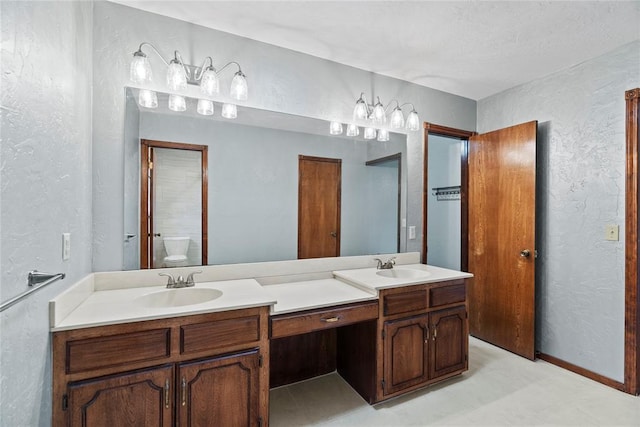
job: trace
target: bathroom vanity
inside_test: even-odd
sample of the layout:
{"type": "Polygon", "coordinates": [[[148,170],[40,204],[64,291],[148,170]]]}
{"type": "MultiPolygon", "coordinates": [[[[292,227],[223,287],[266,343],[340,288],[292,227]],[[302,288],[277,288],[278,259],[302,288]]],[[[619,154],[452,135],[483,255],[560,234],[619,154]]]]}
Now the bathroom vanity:
{"type": "MultiPolygon", "coordinates": [[[[202,281],[192,288],[166,289],[156,274],[167,270],[91,274],[50,302],[53,338],[53,425],[115,425],[162,425],[268,425],[269,388],[336,371],[371,405],[464,372],[467,368],[468,335],[466,309],[466,273],[415,264],[416,254],[398,254],[400,265],[390,270],[376,270],[372,257],[354,257],[203,267],[202,281]]],[[[180,274],[188,273],[191,269],[181,269],[180,274]]]]}

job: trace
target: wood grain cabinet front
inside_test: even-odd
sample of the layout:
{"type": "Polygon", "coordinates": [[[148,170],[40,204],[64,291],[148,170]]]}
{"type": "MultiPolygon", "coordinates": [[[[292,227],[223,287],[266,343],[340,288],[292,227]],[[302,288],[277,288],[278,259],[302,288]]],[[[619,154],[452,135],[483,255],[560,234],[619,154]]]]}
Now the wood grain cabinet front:
{"type": "Polygon", "coordinates": [[[269,344],[268,337],[269,307],[262,307],[239,310],[55,332],[53,336],[53,425],[117,427],[140,426],[268,426],[269,369],[269,344]]]}

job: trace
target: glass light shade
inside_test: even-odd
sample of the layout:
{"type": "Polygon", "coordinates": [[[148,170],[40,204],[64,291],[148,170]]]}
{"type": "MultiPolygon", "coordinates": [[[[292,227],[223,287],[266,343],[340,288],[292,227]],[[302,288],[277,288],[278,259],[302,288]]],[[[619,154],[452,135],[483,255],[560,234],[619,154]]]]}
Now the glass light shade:
{"type": "Polygon", "coordinates": [[[186,101],[184,97],[183,96],[171,94],[169,97],[168,104],[168,108],[173,111],[180,112],[185,111],[186,109],[186,101]]]}
{"type": "Polygon", "coordinates": [[[144,53],[140,52],[135,52],[130,65],[130,80],[137,84],[142,84],[151,82],[152,78],[152,73],[150,65],[148,59],[144,53]]]}
{"type": "Polygon", "coordinates": [[[248,96],[248,87],[245,75],[239,70],[234,76],[231,83],[230,94],[231,97],[238,100],[243,101],[247,100],[248,96]]]}
{"type": "Polygon", "coordinates": [[[237,106],[234,104],[230,104],[227,103],[223,104],[221,113],[222,117],[229,119],[235,119],[237,116],[237,106]]]}
{"type": "Polygon", "coordinates": [[[361,97],[356,103],[353,114],[355,120],[362,120],[367,119],[367,107],[365,102],[361,97]]]}
{"type": "Polygon", "coordinates": [[[374,107],[371,116],[371,118],[375,124],[383,124],[386,122],[386,118],[385,111],[383,106],[379,101],[374,107]]]}
{"type": "Polygon", "coordinates": [[[364,139],[368,140],[375,139],[376,137],[376,130],[375,128],[367,127],[364,130],[364,139]]]}
{"type": "Polygon", "coordinates": [[[219,80],[218,76],[216,72],[212,67],[209,67],[203,72],[200,83],[201,92],[209,96],[219,93],[219,80]]]}
{"type": "Polygon", "coordinates": [[[390,118],[390,124],[393,129],[399,129],[403,128],[405,124],[405,120],[402,111],[399,107],[396,107],[393,111],[390,118]]]}
{"type": "Polygon", "coordinates": [[[378,132],[377,140],[380,141],[389,141],[389,131],[386,129],[379,129],[378,132]]]}
{"type": "Polygon", "coordinates": [[[146,108],[157,108],[158,104],[157,95],[155,91],[145,89],[141,89],[139,92],[138,99],[139,105],[146,108]]]}
{"type": "Polygon", "coordinates": [[[214,105],[212,101],[204,99],[199,99],[197,105],[197,112],[202,115],[213,115],[214,113],[214,105]]]}
{"type": "Polygon", "coordinates": [[[170,90],[177,91],[185,90],[187,87],[187,78],[185,70],[183,66],[179,62],[174,59],[170,63],[167,70],[167,85],[170,90]]]}
{"type": "Polygon", "coordinates": [[[420,121],[417,112],[414,110],[409,113],[409,114],[407,118],[406,125],[407,130],[414,131],[418,131],[420,128],[420,121]]]}
{"type": "Polygon", "coordinates": [[[352,137],[360,135],[359,134],[359,128],[358,126],[353,124],[349,124],[347,127],[346,134],[348,136],[352,136],[352,137]]]}
{"type": "Polygon", "coordinates": [[[335,121],[331,121],[330,124],[330,130],[329,130],[331,135],[339,135],[343,133],[343,127],[341,123],[335,121]]]}

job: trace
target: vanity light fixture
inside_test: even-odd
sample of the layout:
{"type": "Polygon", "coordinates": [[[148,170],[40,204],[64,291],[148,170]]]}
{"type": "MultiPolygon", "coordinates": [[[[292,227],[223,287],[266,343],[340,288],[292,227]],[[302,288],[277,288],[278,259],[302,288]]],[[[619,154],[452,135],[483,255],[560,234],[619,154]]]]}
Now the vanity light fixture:
{"type": "MultiPolygon", "coordinates": [[[[168,89],[172,92],[178,92],[185,91],[189,85],[198,85],[205,96],[212,97],[220,92],[220,83],[219,74],[232,64],[238,68],[232,79],[228,96],[235,100],[244,101],[248,100],[248,87],[246,76],[242,71],[240,65],[234,61],[229,62],[218,70],[214,69],[212,57],[207,56],[200,66],[185,64],[180,53],[176,50],[173,58],[169,61],[165,60],[156,47],[149,43],[143,41],[133,56],[130,66],[130,80],[137,85],[145,85],[153,82],[153,75],[150,63],[146,53],[142,50],[146,45],[160,58],[167,68],[166,81],[168,89]]],[[[148,108],[157,108],[157,96],[154,91],[147,89],[141,89],[139,95],[139,105],[148,108]]],[[[169,108],[175,111],[183,111],[187,108],[184,96],[177,94],[172,94],[169,99],[169,108]]],[[[207,99],[199,99],[197,112],[204,115],[213,115],[213,103],[207,99]]],[[[237,118],[237,107],[232,104],[224,104],[222,111],[224,118],[237,118]]]]}
{"type": "Polygon", "coordinates": [[[366,127],[364,130],[364,139],[367,140],[371,140],[376,138],[376,129],[371,127],[366,127]]]}
{"type": "Polygon", "coordinates": [[[341,123],[336,121],[331,121],[330,124],[330,129],[329,131],[331,135],[341,135],[343,132],[343,127],[341,123]]]}
{"type": "Polygon", "coordinates": [[[387,121],[387,113],[394,102],[395,106],[391,112],[389,119],[389,125],[391,129],[402,129],[403,127],[410,131],[416,131],[420,129],[420,120],[413,104],[409,103],[400,104],[397,100],[393,100],[385,107],[378,96],[376,104],[369,104],[363,92],[361,94],[355,105],[353,114],[354,120],[365,120],[370,122],[375,127],[381,127],[386,125],[387,121]],[[410,106],[411,110],[405,123],[404,114],[402,108],[406,106],[410,106]]]}
{"type": "Polygon", "coordinates": [[[348,124],[347,126],[346,135],[349,136],[358,136],[359,134],[359,128],[357,125],[353,124],[348,124]]]}
{"type": "Polygon", "coordinates": [[[389,141],[389,131],[386,129],[379,129],[378,132],[377,140],[383,142],[385,141],[389,141]]]}

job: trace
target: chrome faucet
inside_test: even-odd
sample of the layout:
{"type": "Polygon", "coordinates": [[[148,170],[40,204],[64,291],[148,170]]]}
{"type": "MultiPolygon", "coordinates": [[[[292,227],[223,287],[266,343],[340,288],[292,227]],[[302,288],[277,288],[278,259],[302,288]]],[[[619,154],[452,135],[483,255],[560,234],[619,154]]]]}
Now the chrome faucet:
{"type": "Polygon", "coordinates": [[[164,273],[158,273],[159,276],[164,276],[168,277],[166,288],[178,288],[191,287],[195,286],[195,282],[193,276],[196,274],[202,273],[202,271],[196,271],[191,273],[187,277],[186,282],[181,274],[176,280],[172,275],[164,273]]]}
{"type": "Polygon", "coordinates": [[[378,258],[374,258],[375,261],[377,261],[377,269],[392,269],[395,264],[395,257],[393,257],[384,262],[380,259],[378,258]]]}

